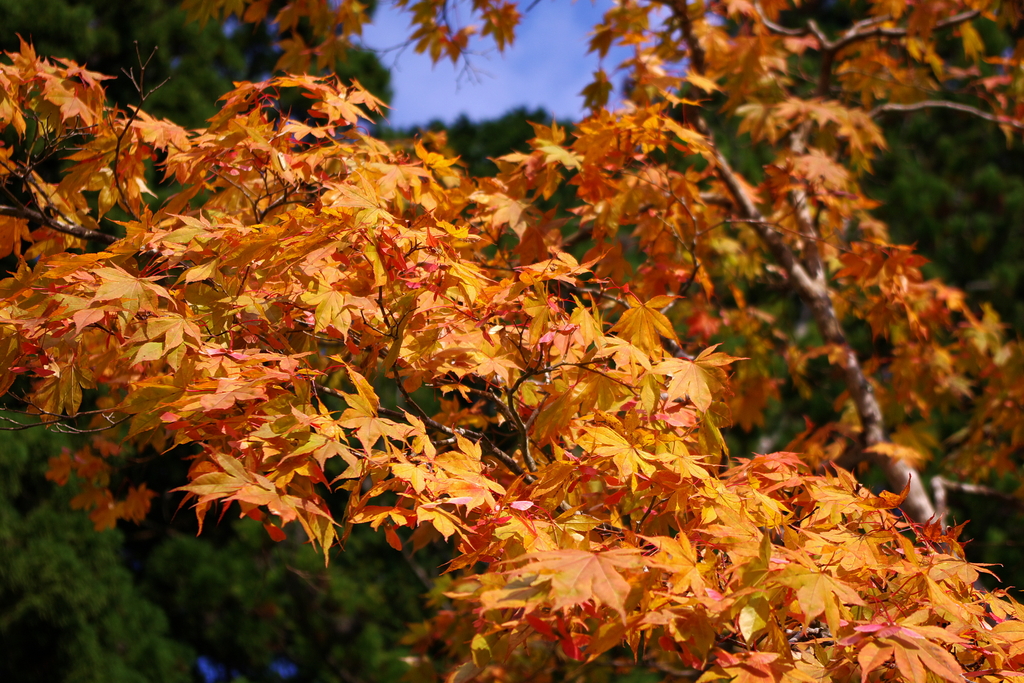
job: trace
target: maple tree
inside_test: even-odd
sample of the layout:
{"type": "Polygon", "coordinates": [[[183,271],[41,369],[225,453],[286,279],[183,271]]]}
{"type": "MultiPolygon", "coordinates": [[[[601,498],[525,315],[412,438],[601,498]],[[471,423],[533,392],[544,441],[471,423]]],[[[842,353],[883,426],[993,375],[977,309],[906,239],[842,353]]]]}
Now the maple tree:
{"type": "MultiPolygon", "coordinates": [[[[380,530],[396,550],[415,551],[442,538],[452,549],[437,613],[410,636],[424,651],[413,672],[426,677],[436,661],[453,661],[450,680],[543,680],[591,667],[646,667],[667,677],[743,681],[1001,681],[1024,669],[1024,608],[1003,590],[982,591],[942,502],[949,489],[974,491],[1019,469],[1022,351],[990,308],[975,308],[961,290],[921,276],[922,256],[892,242],[860,185],[885,142],[881,118],[938,107],[993,123],[1012,141],[1024,127],[1020,89],[1024,48],[991,54],[980,31],[1019,25],[1013,3],[884,1],[849,6],[850,21],[826,28],[787,2],[618,2],[595,29],[591,48],[604,57],[612,43],[633,46],[625,102],[609,109],[610,78],[601,70],[584,93],[592,113],[572,129],[536,124],[530,151],[504,155],[496,178],[470,177],[446,151],[443,134],[389,146],[364,127],[381,103],[358,84],[297,73],[235,86],[205,129],[188,130],[136,107],[109,106],[100,75],[70,61],[41,59],[27,43],[0,64],[0,254],[17,264],[0,286],[0,384],[12,429],[36,425],[93,435],[90,446],[51,458],[49,478],[81,482],[72,506],[89,510],[97,529],[144,516],[154,492],[142,481],[113,485],[124,449],[185,452],[191,467],[181,489],[200,520],[233,506],[280,540],[293,523],[327,553],[357,524],[380,530]],[[807,395],[831,388],[819,359],[835,369],[834,417],[811,425],[777,453],[730,453],[725,432],[764,424],[785,380],[807,395]],[[721,119],[772,153],[757,179],[736,172],[718,138],[721,119]],[[920,473],[937,444],[934,422],[949,412],[965,415],[929,487],[920,473]],[[866,489],[849,470],[884,472],[890,491],[866,489]],[[298,116],[283,105],[298,93],[310,102],[298,116]],[[345,511],[333,513],[325,496],[347,493],[345,511]],[[549,207],[555,194],[575,196],[571,206],[549,207]]],[[[285,69],[300,72],[348,47],[366,19],[362,4],[307,1],[275,4],[285,69]]],[[[409,8],[415,47],[437,58],[463,59],[474,27],[451,25],[446,3],[425,0],[409,8]]],[[[514,39],[516,4],[477,0],[471,8],[499,49],[514,39]]],[[[185,2],[198,19],[268,20],[269,2],[185,2]]]]}

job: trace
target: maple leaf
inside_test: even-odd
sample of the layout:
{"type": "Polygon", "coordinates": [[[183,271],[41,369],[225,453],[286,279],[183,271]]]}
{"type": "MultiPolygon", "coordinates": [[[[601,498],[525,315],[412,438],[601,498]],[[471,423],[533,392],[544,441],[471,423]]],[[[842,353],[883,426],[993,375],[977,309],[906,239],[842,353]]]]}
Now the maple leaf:
{"type": "Polygon", "coordinates": [[[928,671],[947,681],[963,681],[963,670],[956,658],[945,649],[938,645],[919,636],[915,638],[898,637],[893,639],[894,643],[892,650],[896,664],[900,671],[910,674],[911,680],[915,683],[926,683],[928,679],[928,671]]]}
{"type": "Polygon", "coordinates": [[[653,454],[646,453],[635,444],[630,442],[624,435],[605,426],[589,426],[584,430],[579,439],[580,444],[590,449],[596,456],[610,456],[621,476],[633,480],[636,474],[641,473],[649,475],[654,472],[655,466],[649,461],[653,459],[653,454]]]}
{"type": "Polygon", "coordinates": [[[795,589],[798,603],[803,613],[803,624],[808,625],[820,615],[824,614],[831,629],[839,630],[841,616],[840,605],[865,605],[863,599],[845,583],[823,572],[796,571],[777,579],[782,583],[795,589]]]}
{"type": "MultiPolygon", "coordinates": [[[[607,103],[614,86],[608,78],[607,73],[602,69],[597,69],[593,75],[593,79],[579,94],[584,97],[584,106],[590,109],[599,109],[604,107],[607,103]]],[[[602,52],[608,50],[605,46],[591,42],[591,50],[602,52]]],[[[601,36],[595,36],[594,41],[599,40],[601,36]]]]}
{"type": "Polygon", "coordinates": [[[723,375],[715,369],[743,359],[715,351],[717,344],[706,349],[692,361],[684,358],[673,358],[664,360],[653,368],[655,372],[670,376],[667,392],[668,400],[681,399],[689,399],[700,411],[705,412],[710,408],[714,392],[722,386],[723,375]]]}
{"type": "Polygon", "coordinates": [[[150,501],[159,494],[151,490],[144,483],[138,486],[131,486],[121,508],[118,511],[121,518],[138,523],[144,519],[150,508],[150,501]]]}
{"type": "Polygon", "coordinates": [[[621,549],[599,552],[592,552],[581,550],[566,549],[525,555],[526,565],[511,572],[511,576],[523,576],[537,574],[550,581],[550,594],[552,601],[552,608],[558,610],[591,602],[606,605],[625,619],[625,602],[631,588],[629,583],[618,570],[639,568],[643,564],[638,552],[628,549],[621,549]]]}
{"type": "Polygon", "coordinates": [[[450,512],[440,507],[441,503],[426,503],[417,506],[417,523],[428,522],[446,539],[447,539],[457,532],[462,525],[457,516],[450,512]]]}
{"type": "Polygon", "coordinates": [[[132,315],[137,314],[140,310],[149,311],[157,309],[156,298],[158,294],[170,299],[169,294],[161,287],[152,283],[149,279],[136,277],[118,268],[102,267],[94,270],[93,274],[104,283],[96,291],[94,297],[95,301],[105,301],[116,300],[123,303],[124,308],[132,315]]]}
{"type": "Polygon", "coordinates": [[[718,662],[712,671],[716,669],[722,672],[732,681],[743,683],[764,683],[782,680],[783,671],[787,668],[784,662],[779,660],[779,654],[774,652],[748,652],[735,654],[720,652],[717,655],[718,662]]]}
{"type": "Polygon", "coordinates": [[[622,316],[609,333],[616,333],[648,354],[653,354],[656,348],[661,348],[661,336],[677,342],[676,334],[670,322],[659,309],[668,306],[675,298],[667,296],[657,296],[643,303],[634,296],[631,302],[631,306],[622,316]]]}
{"type": "Polygon", "coordinates": [[[0,215],[0,259],[13,253],[19,257],[21,253],[22,241],[30,238],[29,224],[27,220],[13,217],[0,215]]]}

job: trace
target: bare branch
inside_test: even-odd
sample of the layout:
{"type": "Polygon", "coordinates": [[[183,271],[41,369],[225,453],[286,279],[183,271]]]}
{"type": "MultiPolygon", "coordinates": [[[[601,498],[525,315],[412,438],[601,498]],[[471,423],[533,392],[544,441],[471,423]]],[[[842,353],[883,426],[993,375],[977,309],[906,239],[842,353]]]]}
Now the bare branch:
{"type": "Polygon", "coordinates": [[[139,49],[138,40],[134,45],[140,69],[139,77],[135,78],[134,69],[122,70],[129,79],[139,94],[140,100],[138,106],[133,108],[121,131],[117,136],[112,165],[112,172],[115,186],[122,204],[126,211],[130,211],[129,204],[124,192],[119,173],[119,164],[122,146],[125,138],[137,119],[142,107],[150,96],[169,81],[169,77],[146,93],[144,88],[145,78],[145,71],[156,52],[158,48],[154,47],[149,57],[143,63],[139,49]]]}
{"type": "Polygon", "coordinates": [[[936,503],[936,517],[944,529],[947,525],[946,518],[948,514],[948,491],[955,491],[967,494],[978,495],[997,499],[1012,509],[1019,511],[1024,510],[1024,502],[1012,495],[1004,493],[987,486],[954,481],[940,476],[934,476],[931,481],[936,503]]]}
{"type": "Polygon", "coordinates": [[[665,4],[669,7],[678,23],[685,42],[688,46],[692,68],[699,74],[703,74],[705,70],[706,54],[704,49],[697,40],[693,33],[693,21],[690,17],[687,0],[665,0],[665,4]]]}
{"type": "MultiPolygon", "coordinates": [[[[769,31],[777,35],[796,37],[812,34],[818,40],[818,48],[822,55],[816,94],[820,97],[827,96],[832,74],[832,66],[836,55],[843,49],[856,42],[873,38],[902,38],[908,36],[908,29],[902,28],[888,27],[881,25],[893,19],[887,16],[873,18],[854,23],[837,40],[830,40],[814,19],[810,19],[804,27],[795,29],[785,27],[767,18],[759,1],[754,3],[754,8],[759,20],[769,31]]],[[[932,30],[937,31],[956,26],[978,17],[982,14],[977,10],[970,10],[952,16],[936,23],[932,30]]]]}
{"type": "MultiPolygon", "coordinates": [[[[823,271],[816,278],[800,263],[791,249],[760,213],[742,182],[713,142],[705,124],[703,128],[716,159],[718,174],[732,194],[740,213],[751,220],[751,225],[788,276],[790,284],[809,308],[819,330],[826,342],[843,349],[841,364],[846,376],[846,385],[855,405],[862,424],[862,441],[865,448],[887,441],[881,410],[871,385],[864,373],[856,354],[848,342],[834,310],[823,271]]],[[[883,469],[891,487],[899,491],[909,484],[910,489],[902,507],[911,519],[922,522],[935,517],[935,510],[921,482],[920,476],[904,462],[898,459],[875,455],[871,458],[883,469]]]]}
{"type": "Polygon", "coordinates": [[[37,419],[41,421],[21,422],[0,413],[0,422],[12,425],[0,427],[0,431],[19,431],[41,427],[51,431],[69,434],[84,434],[101,433],[120,425],[132,417],[127,415],[119,419],[113,419],[113,413],[106,410],[96,410],[84,411],[71,415],[49,412],[35,406],[22,397],[20,400],[28,404],[34,410],[28,411],[5,407],[2,411],[37,419]],[[68,421],[92,415],[98,415],[107,421],[107,425],[101,427],[84,429],[73,426],[68,421]],[[47,420],[42,418],[53,418],[47,420]]]}
{"type": "Polygon", "coordinates": [[[116,421],[112,421],[107,425],[102,427],[87,429],[81,429],[73,427],[63,422],[58,421],[50,423],[40,423],[40,425],[44,425],[52,427],[52,431],[62,433],[79,435],[86,434],[101,433],[118,426],[131,419],[132,415],[128,415],[116,421]]]}
{"type": "Polygon", "coordinates": [[[793,37],[800,37],[806,35],[810,32],[809,26],[796,29],[785,27],[767,18],[759,1],[754,1],[753,6],[762,24],[774,34],[793,37]]]}
{"type": "Polygon", "coordinates": [[[568,251],[587,240],[592,238],[592,225],[589,225],[580,229],[571,235],[564,237],[562,243],[562,248],[564,251],[568,251]]]}
{"type": "Polygon", "coordinates": [[[0,158],[0,164],[7,172],[35,190],[39,197],[47,197],[47,205],[41,212],[30,209],[19,201],[6,187],[0,185],[5,192],[18,206],[6,206],[0,205],[0,215],[5,215],[27,219],[54,230],[86,239],[112,244],[118,238],[86,228],[66,218],[60,210],[50,202],[47,192],[34,177],[35,173],[28,167],[23,167],[21,172],[0,158]]]}
{"type": "Polygon", "coordinates": [[[411,550],[407,545],[403,544],[401,552],[407,564],[427,591],[434,589],[434,580],[426,571],[415,559],[411,550]]]}
{"type": "Polygon", "coordinates": [[[942,100],[925,100],[906,104],[890,103],[882,104],[870,110],[869,115],[873,118],[883,113],[890,112],[910,112],[919,111],[931,108],[939,108],[957,111],[1001,125],[1006,125],[1018,130],[1024,130],[1024,123],[1004,116],[995,115],[975,107],[955,102],[942,100]]]}
{"type": "Polygon", "coordinates": [[[701,672],[695,669],[681,669],[659,661],[650,659],[645,659],[638,662],[631,659],[615,659],[610,662],[611,666],[618,668],[650,668],[673,677],[690,679],[698,676],[701,672]]]}
{"type": "Polygon", "coordinates": [[[946,480],[939,476],[934,476],[931,480],[932,488],[934,496],[936,510],[935,517],[942,529],[946,529],[948,512],[947,491],[946,480]]]}
{"type": "MultiPolygon", "coordinates": [[[[883,27],[878,25],[891,18],[885,17],[876,22],[853,26],[849,29],[837,40],[829,44],[826,49],[837,52],[857,41],[878,37],[898,38],[907,36],[908,29],[883,27]]],[[[970,10],[952,16],[936,23],[932,30],[937,31],[956,26],[979,17],[981,13],[977,10],[970,10]]]]}
{"type": "Polygon", "coordinates": [[[40,212],[24,207],[16,207],[0,205],[0,215],[26,219],[35,223],[62,233],[108,245],[112,244],[119,239],[115,236],[93,230],[61,219],[48,216],[40,212]]]}
{"type": "Polygon", "coordinates": [[[515,404],[517,393],[510,388],[506,392],[508,412],[520,436],[520,445],[522,452],[523,458],[527,468],[531,472],[537,472],[537,465],[531,452],[530,436],[526,426],[518,412],[517,408],[515,404]]]}
{"type": "MultiPolygon", "coordinates": [[[[790,200],[795,210],[795,217],[801,233],[806,239],[803,248],[803,262],[811,277],[822,286],[826,286],[824,269],[820,255],[818,244],[820,237],[810,212],[809,204],[810,198],[805,188],[799,187],[790,193],[790,200]]],[[[807,150],[806,143],[812,127],[812,121],[808,119],[799,125],[792,135],[790,141],[790,149],[794,155],[804,155],[807,150]]]]}
{"type": "Polygon", "coordinates": [[[728,208],[732,208],[733,204],[732,200],[728,196],[712,192],[700,192],[700,200],[705,204],[728,208]]]}

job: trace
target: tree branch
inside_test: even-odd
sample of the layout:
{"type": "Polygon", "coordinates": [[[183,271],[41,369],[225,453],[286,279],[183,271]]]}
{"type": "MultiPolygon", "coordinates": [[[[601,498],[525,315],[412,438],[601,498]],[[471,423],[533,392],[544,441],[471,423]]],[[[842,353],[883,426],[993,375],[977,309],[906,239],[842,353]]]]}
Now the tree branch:
{"type": "Polygon", "coordinates": [[[1024,509],[1024,502],[1013,496],[982,485],[953,481],[940,476],[934,476],[931,480],[936,502],[936,519],[941,523],[942,529],[947,526],[946,518],[948,514],[948,491],[954,491],[998,499],[1009,507],[1018,511],[1024,509]]]}
{"type": "Polygon", "coordinates": [[[755,1],[753,4],[755,11],[762,24],[774,34],[792,37],[800,37],[806,35],[810,32],[809,26],[795,29],[785,27],[767,18],[759,1],[755,1]]]}
{"type": "Polygon", "coordinates": [[[869,116],[873,118],[884,112],[912,112],[932,108],[948,109],[964,113],[1001,125],[1006,125],[1019,130],[1024,130],[1024,123],[1007,117],[993,114],[972,106],[944,100],[924,100],[919,102],[906,104],[888,103],[880,105],[870,110],[869,116]]]}
{"type": "MultiPolygon", "coordinates": [[[[837,40],[828,44],[827,49],[837,52],[855,42],[876,37],[883,37],[894,38],[905,37],[908,33],[907,29],[883,27],[878,24],[890,18],[885,18],[878,22],[862,26],[855,25],[849,29],[837,40]]],[[[972,20],[980,16],[981,12],[977,10],[970,10],[952,16],[945,20],[937,22],[932,28],[933,31],[943,30],[972,20]]]]}
{"type": "MultiPolygon", "coordinates": [[[[802,186],[790,192],[790,199],[795,211],[795,217],[801,233],[806,239],[802,249],[804,263],[811,277],[822,287],[826,286],[824,267],[821,260],[818,244],[820,237],[810,212],[809,203],[810,199],[806,190],[802,186]]],[[[806,143],[812,127],[812,121],[808,119],[799,125],[791,137],[790,144],[790,151],[797,156],[805,154],[807,150],[806,143]]]]}
{"type": "Polygon", "coordinates": [[[83,226],[59,219],[50,217],[40,212],[24,207],[16,207],[0,205],[0,216],[7,216],[25,219],[59,232],[92,241],[99,242],[106,245],[112,244],[119,239],[115,236],[90,229],[83,226]]]}
{"type": "MultiPolygon", "coordinates": [[[[813,276],[797,258],[778,231],[774,229],[759,210],[746,184],[734,170],[715,143],[713,134],[703,117],[695,116],[696,129],[705,137],[714,159],[716,173],[731,195],[741,217],[747,219],[776,261],[787,275],[790,285],[809,308],[824,341],[843,349],[841,364],[845,375],[847,388],[856,407],[862,426],[862,447],[866,448],[887,441],[880,405],[857,357],[849,343],[836,315],[823,270],[813,276]]],[[[870,457],[883,470],[891,487],[898,491],[910,486],[902,508],[911,520],[922,522],[935,517],[935,509],[918,473],[901,460],[874,454],[870,457]]],[[[684,37],[693,56],[693,67],[699,71],[703,69],[703,59],[699,64],[696,58],[699,46],[691,32],[686,30],[690,20],[685,15],[678,18],[684,28],[684,37]]]]}
{"type": "MultiPolygon", "coordinates": [[[[716,159],[718,175],[732,194],[741,215],[750,220],[752,226],[775,259],[787,274],[790,284],[810,310],[817,326],[825,341],[843,349],[841,364],[845,374],[847,388],[855,404],[862,426],[862,441],[865,448],[887,441],[881,410],[871,385],[866,377],[855,353],[848,341],[835,313],[823,271],[816,278],[802,265],[777,231],[773,229],[757,208],[742,182],[714,143],[705,123],[701,126],[716,159]]],[[[922,522],[935,517],[935,510],[917,472],[901,460],[873,454],[872,459],[883,469],[892,488],[899,491],[909,484],[910,488],[902,508],[911,519],[922,522]]]]}
{"type": "MultiPolygon", "coordinates": [[[[836,40],[830,40],[814,19],[810,19],[804,27],[796,29],[785,27],[767,18],[760,2],[754,2],[753,6],[759,20],[769,31],[777,35],[796,37],[813,34],[818,42],[818,48],[822,55],[818,84],[816,91],[819,97],[826,97],[832,74],[832,66],[836,55],[843,49],[856,42],[876,37],[899,38],[908,36],[908,29],[887,27],[880,25],[888,21],[892,21],[891,17],[878,17],[855,23],[836,40]]],[[[935,24],[932,30],[937,31],[964,23],[980,16],[981,12],[977,10],[970,10],[952,16],[935,24]]]]}
{"type": "Polygon", "coordinates": [[[693,23],[689,15],[687,0],[670,0],[667,4],[677,20],[685,42],[688,46],[692,68],[699,74],[703,74],[705,70],[706,54],[704,49],[697,40],[693,33],[693,23]]]}
{"type": "Polygon", "coordinates": [[[122,68],[122,72],[128,77],[140,96],[139,104],[133,109],[117,138],[111,169],[115,186],[122,204],[126,211],[131,211],[120,179],[119,168],[121,150],[125,138],[137,119],[146,100],[170,80],[170,76],[147,93],[144,88],[146,69],[159,47],[154,46],[152,52],[144,63],[141,59],[141,55],[139,51],[138,41],[134,42],[135,49],[140,69],[140,76],[136,79],[133,69],[127,69],[122,68]]]}
{"type": "Polygon", "coordinates": [[[537,466],[532,454],[531,449],[530,436],[526,426],[519,414],[515,402],[517,394],[510,387],[506,392],[508,412],[520,436],[520,442],[523,458],[526,465],[530,472],[537,472],[537,466]]]}
{"type": "Polygon", "coordinates": [[[649,659],[645,659],[638,662],[631,659],[615,659],[608,663],[613,667],[620,668],[650,668],[673,677],[690,679],[698,676],[702,672],[695,669],[681,669],[660,661],[649,659]]]}

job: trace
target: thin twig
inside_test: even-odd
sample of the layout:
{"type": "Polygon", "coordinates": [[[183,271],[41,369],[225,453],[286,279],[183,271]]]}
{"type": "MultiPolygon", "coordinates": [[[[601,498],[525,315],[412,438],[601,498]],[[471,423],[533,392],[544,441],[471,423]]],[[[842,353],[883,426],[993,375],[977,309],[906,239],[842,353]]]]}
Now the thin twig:
{"type": "MultiPolygon", "coordinates": [[[[816,93],[820,98],[827,95],[832,75],[832,66],[836,56],[843,49],[856,42],[878,37],[893,38],[902,38],[908,36],[908,29],[882,26],[886,22],[892,21],[891,17],[886,16],[874,18],[855,23],[835,40],[830,40],[814,19],[808,20],[804,27],[797,29],[787,28],[767,18],[760,3],[755,0],[753,7],[761,23],[774,34],[793,37],[797,37],[812,34],[818,40],[818,48],[822,56],[816,93]]],[[[980,16],[981,12],[977,10],[970,10],[952,16],[935,24],[931,30],[938,31],[970,21],[980,16]]]]}
{"type": "Polygon", "coordinates": [[[531,473],[537,471],[537,465],[531,452],[530,435],[521,417],[518,412],[515,402],[517,395],[511,388],[506,390],[507,404],[514,423],[520,436],[520,441],[524,462],[531,473]]]}
{"type": "Polygon", "coordinates": [[[788,28],[768,19],[765,14],[760,2],[755,0],[753,7],[762,24],[773,33],[780,35],[794,37],[800,37],[806,35],[811,31],[808,25],[801,28],[788,28]]]}
{"type": "Polygon", "coordinates": [[[944,529],[947,525],[947,517],[949,513],[948,504],[948,492],[951,491],[997,499],[1006,505],[1018,511],[1024,510],[1024,501],[1010,494],[1004,493],[987,486],[955,481],[937,475],[932,478],[931,482],[934,493],[936,505],[936,519],[944,529]]]}
{"type": "MultiPolygon", "coordinates": [[[[828,44],[826,48],[837,52],[855,42],[875,37],[899,38],[907,36],[908,32],[906,28],[891,28],[879,26],[879,22],[865,27],[853,26],[849,29],[837,40],[828,44]]],[[[979,10],[970,10],[952,16],[935,24],[932,28],[933,31],[938,31],[970,21],[982,15],[979,10]]]]}
{"type": "Polygon", "coordinates": [[[170,80],[170,76],[147,93],[144,88],[145,71],[156,52],[158,48],[155,46],[146,61],[142,63],[138,42],[136,40],[134,45],[140,68],[139,79],[135,78],[134,69],[122,70],[129,78],[139,95],[139,104],[134,108],[117,137],[112,166],[112,172],[115,186],[124,208],[130,210],[118,173],[120,154],[124,139],[134,123],[147,99],[170,80]]]}
{"type": "Polygon", "coordinates": [[[961,112],[1001,125],[1009,126],[1017,130],[1024,130],[1024,123],[1004,116],[995,115],[975,107],[955,102],[940,100],[924,100],[914,103],[903,104],[895,103],[888,103],[880,105],[870,110],[869,116],[873,118],[884,112],[912,112],[932,108],[942,108],[961,112]]]}
{"type": "MultiPolygon", "coordinates": [[[[430,417],[410,396],[400,379],[396,378],[396,383],[405,400],[425,425],[450,436],[460,436],[474,440],[485,450],[496,458],[515,475],[524,477],[524,481],[528,484],[532,484],[536,480],[533,476],[526,473],[520,465],[508,454],[496,446],[482,433],[458,427],[450,427],[439,422],[430,417]]],[[[379,407],[376,412],[389,418],[402,420],[406,419],[405,414],[399,411],[379,407]]],[[[322,384],[316,383],[316,389],[334,397],[344,400],[345,394],[322,384]]]]}
{"type": "Polygon", "coordinates": [[[612,667],[619,668],[640,668],[645,667],[654,669],[670,676],[681,678],[696,678],[701,672],[700,670],[688,668],[682,669],[660,662],[648,659],[637,661],[630,659],[614,659],[609,662],[612,667]]]}
{"type": "Polygon", "coordinates": [[[656,505],[660,505],[663,501],[663,499],[653,498],[650,504],[641,518],[636,525],[636,532],[641,533],[643,529],[643,525],[648,517],[651,513],[656,505]]]}

